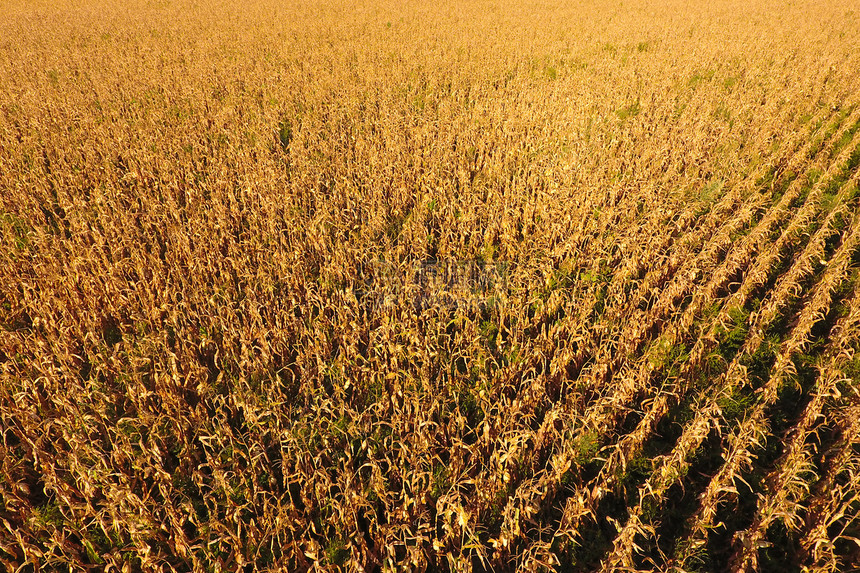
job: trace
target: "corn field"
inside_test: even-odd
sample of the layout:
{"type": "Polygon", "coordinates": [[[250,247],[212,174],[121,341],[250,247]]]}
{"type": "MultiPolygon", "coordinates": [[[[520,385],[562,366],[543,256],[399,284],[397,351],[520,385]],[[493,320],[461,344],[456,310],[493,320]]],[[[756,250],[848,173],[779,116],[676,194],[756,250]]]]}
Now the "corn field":
{"type": "Polygon", "coordinates": [[[552,0],[326,1],[296,0],[5,0],[0,3],[0,571],[41,571],[528,571],[851,571],[860,567],[860,7],[855,0],[740,1],[552,0]]]}

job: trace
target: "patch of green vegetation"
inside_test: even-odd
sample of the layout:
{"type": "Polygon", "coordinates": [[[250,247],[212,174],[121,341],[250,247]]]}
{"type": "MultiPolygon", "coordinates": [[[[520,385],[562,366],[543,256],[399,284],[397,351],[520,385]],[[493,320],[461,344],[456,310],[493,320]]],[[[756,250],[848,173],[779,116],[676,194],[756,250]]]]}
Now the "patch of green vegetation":
{"type": "Polygon", "coordinates": [[[837,384],[837,387],[841,394],[847,396],[860,396],[860,392],[856,385],[856,381],[860,379],[860,348],[854,347],[855,353],[853,358],[845,363],[842,367],[843,376],[837,384]]]}
{"type": "Polygon", "coordinates": [[[284,151],[288,151],[293,138],[293,127],[291,121],[285,117],[278,125],[278,132],[277,132],[279,144],[284,151]]]}
{"type": "Polygon", "coordinates": [[[837,131],[844,121],[846,117],[848,117],[850,110],[848,107],[842,107],[840,106],[834,120],[829,124],[825,132],[825,138],[829,138],[837,131]]]}
{"type": "Polygon", "coordinates": [[[653,345],[648,355],[649,361],[653,369],[664,373],[667,379],[673,379],[679,377],[682,365],[689,361],[689,353],[684,346],[673,344],[665,338],[661,337],[653,345]]]}
{"type": "Polygon", "coordinates": [[[90,539],[83,539],[82,542],[85,548],[88,557],[91,563],[102,565],[106,562],[104,560],[96,549],[93,543],[90,539]]]}
{"type": "Polygon", "coordinates": [[[750,313],[742,307],[737,306],[727,310],[730,320],[728,325],[719,325],[716,330],[717,338],[719,342],[717,348],[717,353],[728,363],[734,358],[746,339],[748,334],[748,320],[750,313]]]}
{"type": "Polygon", "coordinates": [[[16,250],[21,251],[25,250],[29,244],[29,236],[32,230],[23,219],[12,213],[0,213],[0,229],[8,230],[14,238],[14,246],[16,250]]]}
{"type": "Polygon", "coordinates": [[[780,338],[775,335],[771,335],[763,341],[752,355],[745,356],[741,362],[747,369],[748,375],[753,386],[758,387],[765,383],[769,377],[770,369],[774,362],[780,343],[780,338]]]}
{"type": "Polygon", "coordinates": [[[350,556],[350,551],[348,550],[346,541],[338,536],[329,540],[325,548],[325,563],[329,565],[334,565],[339,567],[345,565],[350,556]]]}
{"type": "Polygon", "coordinates": [[[766,189],[772,186],[774,183],[776,172],[776,168],[771,166],[756,182],[756,187],[760,189],[766,189]]]}
{"type": "Polygon", "coordinates": [[[854,171],[860,164],[860,147],[856,147],[849,156],[846,163],[842,173],[844,178],[847,179],[854,171]]]}
{"type": "Polygon", "coordinates": [[[607,290],[607,283],[605,283],[600,285],[595,294],[595,303],[593,309],[594,316],[596,319],[602,317],[605,310],[607,290]]]}
{"type": "Polygon", "coordinates": [[[702,573],[714,571],[713,564],[706,544],[690,538],[684,538],[676,544],[674,555],[676,560],[681,560],[683,557],[683,570],[692,573],[702,573]]]}
{"type": "Polygon", "coordinates": [[[719,178],[710,182],[705,186],[701,190],[698,194],[698,200],[708,204],[712,204],[720,196],[725,184],[725,179],[719,178]]]}
{"type": "Polygon", "coordinates": [[[714,111],[714,117],[728,124],[730,128],[734,126],[734,119],[733,121],[731,110],[723,104],[721,103],[717,105],[714,111]]]}
{"type": "Polygon", "coordinates": [[[804,196],[807,194],[810,189],[812,189],[819,180],[823,174],[823,172],[820,168],[814,167],[809,169],[806,173],[806,181],[803,186],[801,195],[804,196]]]}
{"type": "Polygon", "coordinates": [[[423,111],[427,104],[427,94],[424,92],[420,92],[412,98],[411,103],[412,108],[418,111],[423,111]]]}
{"type": "Polygon", "coordinates": [[[493,320],[485,320],[480,323],[479,331],[481,336],[490,349],[494,352],[497,350],[497,338],[499,334],[499,325],[493,320]]]}
{"type": "Polygon", "coordinates": [[[713,79],[715,72],[709,69],[705,69],[707,70],[698,71],[691,76],[688,81],[687,84],[688,87],[694,89],[706,81],[710,81],[713,79]]]}
{"type": "Polygon", "coordinates": [[[511,495],[515,487],[514,481],[509,481],[504,488],[500,489],[494,493],[492,499],[489,501],[485,517],[485,523],[488,530],[493,531],[499,530],[503,522],[504,510],[511,495]]]}
{"type": "Polygon", "coordinates": [[[637,500],[635,498],[638,491],[638,486],[642,484],[653,472],[653,459],[644,451],[627,462],[626,470],[621,472],[619,468],[618,482],[620,486],[624,491],[627,499],[626,505],[629,507],[637,500]]]}
{"type": "Polygon", "coordinates": [[[359,391],[354,394],[353,398],[356,402],[356,406],[362,408],[369,407],[378,402],[385,397],[387,390],[383,381],[378,377],[367,377],[363,383],[356,384],[359,391]]]}
{"type": "Polygon", "coordinates": [[[483,246],[479,254],[479,260],[487,262],[495,260],[496,251],[497,245],[490,242],[486,242],[483,246]]]}
{"type": "Polygon", "coordinates": [[[60,505],[56,500],[51,500],[43,505],[34,507],[33,512],[36,517],[36,522],[42,527],[50,526],[56,528],[62,529],[65,519],[60,509],[60,505]]]}
{"type": "Polygon", "coordinates": [[[851,142],[860,124],[856,124],[844,131],[840,137],[835,143],[831,149],[830,154],[830,158],[834,157],[851,142]]]}
{"type": "Polygon", "coordinates": [[[433,500],[439,499],[443,494],[447,492],[451,485],[449,471],[447,465],[441,463],[434,467],[432,477],[432,481],[430,489],[430,494],[433,500]]]}
{"type": "Polygon", "coordinates": [[[660,499],[658,499],[652,495],[645,495],[643,499],[640,500],[640,518],[645,522],[653,522],[659,515],[663,504],[660,499]]]}
{"type": "MultiPolygon", "coordinates": [[[[600,283],[604,283],[608,282],[610,278],[605,274],[601,272],[596,273],[589,270],[585,270],[587,271],[582,271],[579,275],[580,280],[584,281],[584,282],[593,284],[600,283]]],[[[555,282],[551,282],[551,285],[555,285],[560,284],[555,282]]],[[[561,280],[567,280],[566,278],[561,280]]]]}
{"type": "Polygon", "coordinates": [[[208,509],[203,499],[200,491],[196,483],[184,472],[181,469],[177,468],[172,475],[171,480],[174,489],[182,494],[191,503],[197,517],[198,521],[202,522],[208,519],[208,509]]]}
{"type": "Polygon", "coordinates": [[[629,118],[637,116],[641,111],[641,105],[639,101],[637,101],[626,106],[616,111],[616,114],[621,121],[624,121],[629,118]]]}
{"type": "Polygon", "coordinates": [[[674,407],[670,411],[666,417],[659,422],[657,432],[663,440],[659,440],[668,448],[671,448],[674,442],[680,434],[686,424],[695,418],[694,403],[691,395],[682,400],[674,407]]]}
{"type": "Polygon", "coordinates": [[[86,537],[82,540],[88,556],[92,562],[100,565],[104,565],[105,561],[102,556],[111,552],[111,550],[121,545],[123,540],[116,533],[109,535],[99,527],[95,526],[90,528],[86,532],[86,537]]]}
{"type": "MultiPolygon", "coordinates": [[[[548,298],[549,294],[557,290],[564,290],[573,287],[577,279],[577,274],[564,267],[561,267],[552,271],[546,282],[546,286],[545,297],[548,298]]],[[[595,276],[587,271],[579,275],[581,279],[587,282],[598,282],[605,279],[599,275],[595,276]]]]}
{"type": "Polygon", "coordinates": [[[587,431],[580,435],[576,442],[576,456],[574,461],[578,465],[583,466],[591,463],[601,448],[601,444],[599,436],[595,431],[587,431]]]}
{"type": "Polygon", "coordinates": [[[478,400],[478,395],[487,385],[486,381],[481,382],[479,371],[473,368],[470,374],[471,376],[469,383],[463,385],[456,394],[457,405],[462,413],[466,418],[470,427],[475,429],[484,419],[485,413],[478,400]]]}
{"type": "Polygon", "coordinates": [[[795,170],[788,170],[782,174],[779,179],[775,181],[771,188],[771,198],[774,204],[778,202],[790,185],[796,180],[799,175],[795,170]]]}
{"type": "Polygon", "coordinates": [[[824,191],[820,200],[821,209],[823,213],[830,213],[838,203],[839,193],[838,193],[840,185],[833,181],[824,191]]]}
{"type": "MultiPolygon", "coordinates": [[[[841,189],[852,176],[854,172],[860,163],[860,146],[849,157],[846,164],[840,172],[832,177],[824,189],[821,201],[822,209],[828,211],[832,209],[836,203],[835,199],[839,196],[841,189]]],[[[852,201],[856,192],[856,184],[852,183],[851,187],[846,190],[846,201],[852,201]]]]}
{"type": "Polygon", "coordinates": [[[333,422],[330,427],[330,430],[332,434],[341,438],[349,438],[352,434],[350,430],[353,421],[346,415],[342,415],[333,422]]]}
{"type": "Polygon", "coordinates": [[[735,387],[730,395],[718,398],[717,403],[724,419],[729,422],[739,422],[743,420],[748,412],[755,406],[756,401],[755,397],[747,390],[741,388],[735,387]]]}
{"type": "Polygon", "coordinates": [[[304,424],[294,426],[292,431],[293,439],[306,450],[312,452],[319,452],[323,447],[323,439],[322,435],[318,429],[304,424]]]}

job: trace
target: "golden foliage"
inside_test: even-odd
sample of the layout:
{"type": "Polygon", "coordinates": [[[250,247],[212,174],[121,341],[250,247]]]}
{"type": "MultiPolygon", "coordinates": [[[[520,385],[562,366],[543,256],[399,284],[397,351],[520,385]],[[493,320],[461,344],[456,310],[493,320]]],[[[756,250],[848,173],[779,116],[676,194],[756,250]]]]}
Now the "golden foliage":
{"type": "Polygon", "coordinates": [[[0,4],[0,565],[10,571],[103,569],[120,571],[669,570],[844,570],[860,562],[858,232],[860,157],[860,17],[849,0],[771,4],[722,0],[692,6],[685,2],[318,2],[147,0],[115,2],[13,0],[0,4]]]}

